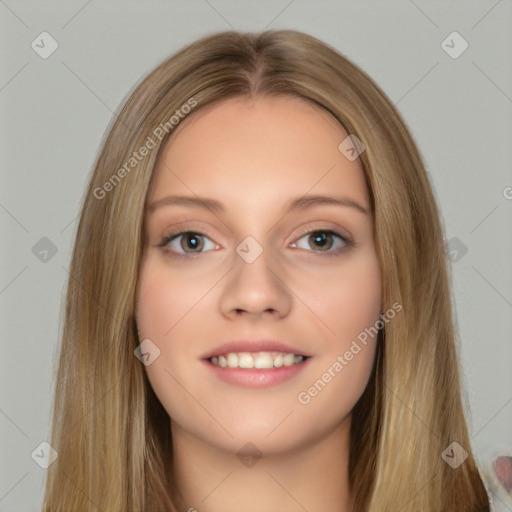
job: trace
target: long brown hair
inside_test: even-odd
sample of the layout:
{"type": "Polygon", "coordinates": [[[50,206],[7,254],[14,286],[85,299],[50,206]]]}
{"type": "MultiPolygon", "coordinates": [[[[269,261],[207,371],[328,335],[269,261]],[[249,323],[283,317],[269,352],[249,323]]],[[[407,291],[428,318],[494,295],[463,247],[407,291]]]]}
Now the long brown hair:
{"type": "Polygon", "coordinates": [[[374,370],[368,386],[353,411],[350,459],[350,481],[354,498],[354,512],[477,512],[489,510],[488,498],[471,451],[462,400],[450,288],[450,278],[439,211],[420,155],[404,122],[390,100],[366,73],[332,48],[309,35],[288,29],[254,34],[229,31],[205,37],[184,48],[153,70],[133,91],[107,133],[85,195],[70,268],[54,402],[51,444],[59,456],[48,469],[44,501],[44,512],[99,511],[152,512],[176,510],[176,489],[171,478],[172,448],[169,418],[150,386],[143,366],[133,352],[139,344],[134,317],[139,265],[144,242],[143,229],[145,204],[159,150],[182,118],[193,115],[206,105],[234,96],[291,95],[308,100],[330,112],[349,134],[355,134],[367,147],[360,157],[371,198],[375,247],[382,273],[382,310],[399,301],[404,310],[381,330],[374,370]],[[441,455],[454,441],[469,454],[459,467],[451,467],[441,455]]]}

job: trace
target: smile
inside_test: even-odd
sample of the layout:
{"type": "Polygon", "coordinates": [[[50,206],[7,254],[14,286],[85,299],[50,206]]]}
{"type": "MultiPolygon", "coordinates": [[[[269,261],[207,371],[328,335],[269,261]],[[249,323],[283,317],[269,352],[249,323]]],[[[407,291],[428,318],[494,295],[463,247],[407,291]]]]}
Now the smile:
{"type": "Polygon", "coordinates": [[[277,385],[285,382],[302,372],[309,364],[313,357],[287,352],[229,352],[202,359],[202,362],[217,379],[232,385],[248,388],[264,388],[277,385]]]}
{"type": "Polygon", "coordinates": [[[224,368],[262,369],[268,369],[293,366],[302,362],[307,359],[307,356],[290,353],[274,352],[238,352],[240,353],[231,352],[209,358],[208,360],[214,365],[224,368]]]}

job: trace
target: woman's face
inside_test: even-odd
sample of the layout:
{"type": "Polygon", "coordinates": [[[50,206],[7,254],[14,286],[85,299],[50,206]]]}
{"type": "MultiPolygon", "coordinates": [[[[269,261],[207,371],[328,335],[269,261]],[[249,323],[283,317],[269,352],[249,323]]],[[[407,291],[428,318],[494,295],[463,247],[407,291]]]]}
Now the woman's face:
{"type": "Polygon", "coordinates": [[[140,336],[151,362],[144,367],[154,391],[171,418],[173,428],[234,452],[249,441],[262,452],[277,452],[311,443],[344,425],[368,381],[373,363],[377,338],[362,334],[379,320],[381,288],[380,273],[372,237],[372,222],[368,192],[359,159],[349,159],[338,148],[348,134],[325,110],[295,97],[232,98],[206,107],[184,120],[163,149],[157,166],[154,187],[150,190],[145,228],[147,239],[140,270],[136,315],[140,336]],[[357,203],[361,209],[334,200],[357,203]],[[309,357],[303,361],[286,353],[309,357]]]}

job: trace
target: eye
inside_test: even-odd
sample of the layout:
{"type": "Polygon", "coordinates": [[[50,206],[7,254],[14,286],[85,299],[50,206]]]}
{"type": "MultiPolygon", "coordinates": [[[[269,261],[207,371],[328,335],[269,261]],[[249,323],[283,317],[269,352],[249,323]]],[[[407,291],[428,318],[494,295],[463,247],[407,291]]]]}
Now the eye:
{"type": "MultiPolygon", "coordinates": [[[[218,247],[212,240],[202,233],[190,231],[183,231],[181,232],[177,232],[163,238],[161,242],[157,245],[160,247],[169,247],[173,253],[177,253],[177,255],[190,254],[200,254],[208,243],[205,244],[204,240],[210,241],[210,249],[218,247]]],[[[206,250],[209,250],[207,246],[206,250]]]]}
{"type": "MultiPolygon", "coordinates": [[[[157,246],[162,248],[173,256],[179,258],[197,254],[201,254],[208,251],[219,247],[205,234],[198,232],[185,230],[176,232],[164,237],[157,246]]],[[[295,242],[290,246],[304,249],[314,248],[313,252],[322,253],[327,256],[335,256],[344,251],[348,248],[357,245],[351,239],[331,230],[315,230],[311,231],[307,231],[295,242]],[[305,240],[308,247],[300,246],[301,240],[305,240]]]]}
{"type": "MultiPolygon", "coordinates": [[[[306,244],[308,244],[310,248],[317,249],[313,252],[322,252],[327,254],[325,255],[335,255],[341,252],[348,246],[354,245],[350,239],[340,234],[330,230],[316,230],[312,231],[306,232],[306,236],[303,236],[291,245],[293,247],[297,247],[301,240],[306,239],[306,244]],[[337,238],[337,248],[332,249],[336,241],[337,238]]],[[[298,247],[308,249],[308,247],[302,247],[298,247]]]]}

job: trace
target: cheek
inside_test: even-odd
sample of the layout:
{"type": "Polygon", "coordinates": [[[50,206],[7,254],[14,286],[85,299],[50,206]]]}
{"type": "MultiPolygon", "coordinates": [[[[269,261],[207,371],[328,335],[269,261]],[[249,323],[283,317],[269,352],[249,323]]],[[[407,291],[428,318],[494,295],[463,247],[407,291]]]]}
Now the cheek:
{"type": "Polygon", "coordinates": [[[195,314],[202,297],[207,289],[208,282],[204,283],[201,279],[184,273],[166,271],[164,266],[148,261],[146,265],[142,267],[139,279],[137,307],[136,316],[141,338],[154,338],[163,342],[170,340],[179,329],[183,318],[186,324],[188,312],[195,314]],[[202,283],[199,287],[198,283],[202,283]]]}
{"type": "Polygon", "coordinates": [[[141,269],[139,279],[136,316],[141,341],[148,338],[157,346],[160,353],[145,369],[150,384],[158,399],[169,415],[182,424],[200,425],[204,419],[201,410],[190,406],[190,393],[194,396],[200,396],[200,391],[189,377],[197,371],[194,365],[199,366],[197,350],[189,340],[195,339],[198,325],[194,315],[208,314],[203,308],[212,307],[205,301],[199,301],[206,291],[195,286],[193,277],[175,272],[171,275],[164,267],[149,263],[141,269]]]}
{"type": "Polygon", "coordinates": [[[348,414],[364,391],[372,370],[378,339],[378,331],[376,327],[381,311],[381,276],[376,255],[370,254],[340,269],[336,274],[324,279],[304,282],[309,288],[310,296],[314,298],[314,304],[312,308],[322,321],[323,340],[318,340],[315,369],[309,381],[297,397],[298,401],[313,417],[319,414],[324,415],[325,422],[334,421],[341,416],[348,414]]]}
{"type": "Polygon", "coordinates": [[[324,276],[304,277],[299,285],[303,291],[302,296],[307,299],[307,304],[324,326],[320,328],[328,345],[341,349],[350,345],[350,341],[378,321],[381,310],[381,277],[377,258],[375,254],[370,252],[354,259],[345,265],[341,265],[336,272],[330,272],[324,276]]]}
{"type": "Polygon", "coordinates": [[[370,261],[360,269],[356,269],[349,275],[342,278],[332,292],[334,300],[326,301],[325,306],[329,311],[334,323],[334,330],[341,336],[340,343],[348,338],[352,339],[377,322],[381,309],[381,286],[379,269],[376,262],[370,261]]]}
{"type": "Polygon", "coordinates": [[[172,316],[176,309],[177,304],[176,295],[172,293],[172,288],[168,286],[165,279],[155,279],[156,276],[147,271],[143,271],[140,277],[138,302],[136,315],[141,338],[160,338],[172,325],[172,316]]]}

